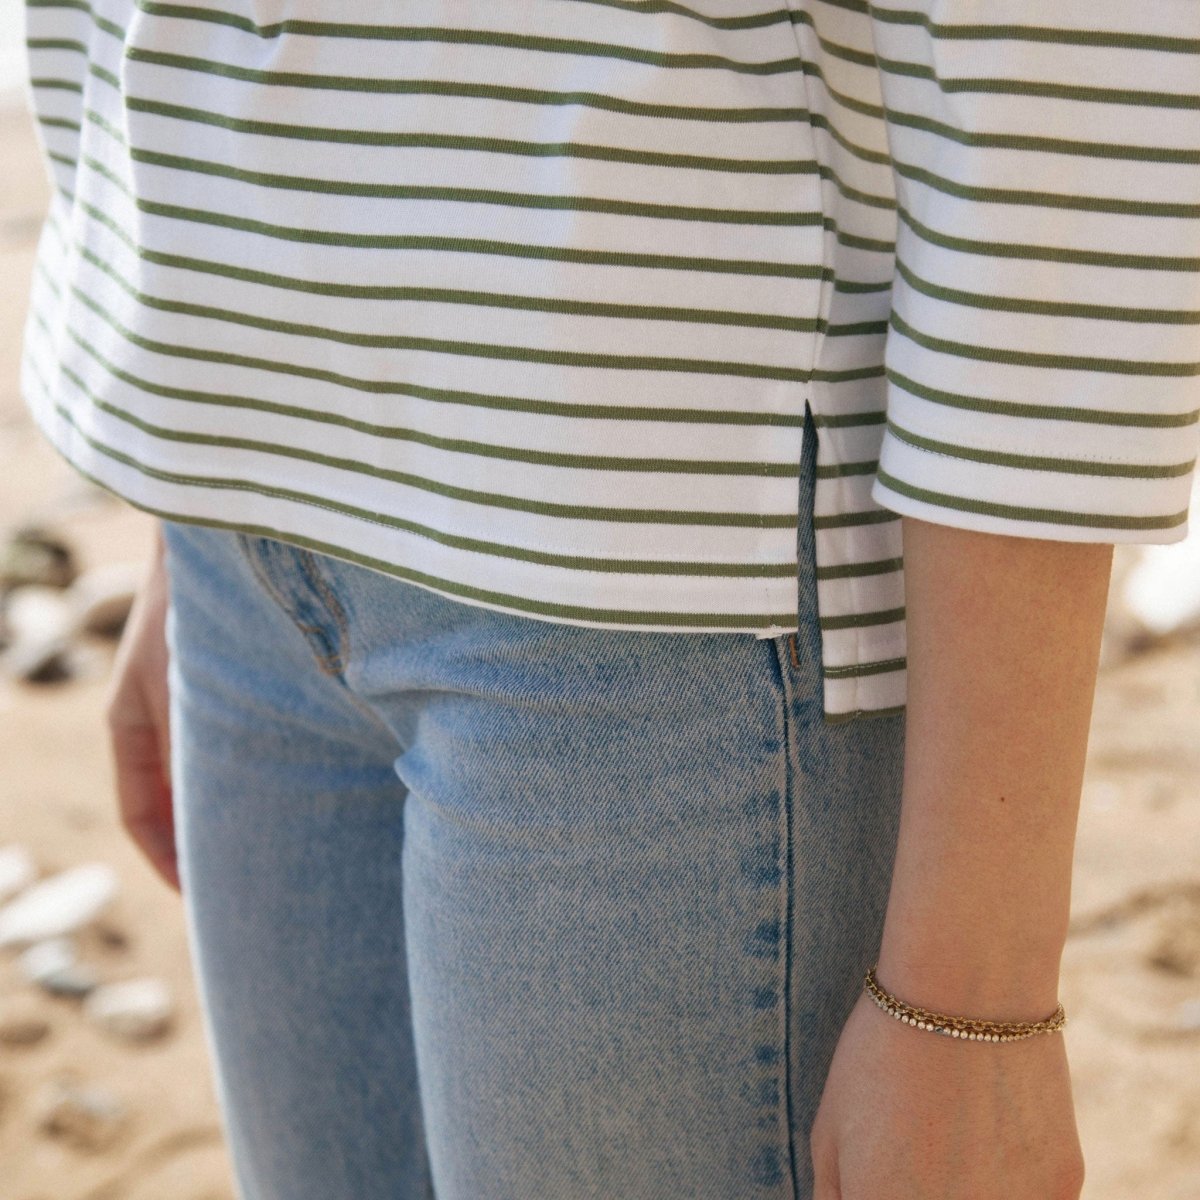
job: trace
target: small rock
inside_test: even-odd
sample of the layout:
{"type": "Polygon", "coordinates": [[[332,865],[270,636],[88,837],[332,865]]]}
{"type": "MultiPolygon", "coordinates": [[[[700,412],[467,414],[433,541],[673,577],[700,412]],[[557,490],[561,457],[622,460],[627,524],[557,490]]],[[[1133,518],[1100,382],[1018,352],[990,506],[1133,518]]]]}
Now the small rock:
{"type": "Polygon", "coordinates": [[[31,884],[36,877],[37,871],[35,862],[31,852],[23,845],[14,843],[0,848],[0,904],[31,884]]]}
{"type": "Polygon", "coordinates": [[[106,1089],[81,1083],[72,1077],[60,1076],[47,1081],[35,1095],[33,1106],[38,1128],[53,1137],[60,1138],[77,1149],[95,1152],[109,1147],[120,1134],[128,1119],[127,1109],[121,1101],[106,1089]]]}
{"type": "Polygon", "coordinates": [[[69,598],[75,610],[77,627],[86,632],[100,636],[115,637],[119,636],[127,619],[146,568],[142,563],[122,562],[95,567],[78,576],[69,590],[69,598]]]}
{"type": "Polygon", "coordinates": [[[15,588],[6,594],[4,602],[5,617],[11,636],[16,639],[43,640],[58,636],[70,636],[74,631],[76,623],[76,609],[68,598],[69,592],[45,586],[28,585],[15,588]]]}
{"type": "Polygon", "coordinates": [[[43,1039],[50,1030],[50,1025],[36,997],[23,993],[15,993],[5,997],[0,1006],[0,1044],[7,1046],[22,1046],[35,1044],[43,1039]]]}
{"type": "Polygon", "coordinates": [[[84,926],[94,919],[116,894],[118,877],[112,867],[101,861],[73,867],[35,883],[0,909],[0,946],[39,941],[69,933],[84,926]]]}
{"type": "Polygon", "coordinates": [[[30,523],[17,528],[8,535],[0,552],[0,587],[9,588],[27,585],[38,585],[56,588],[65,588],[71,584],[78,572],[75,556],[69,544],[46,526],[30,523]]]}
{"type": "Polygon", "coordinates": [[[173,1013],[170,994],[165,984],[157,978],[146,977],[105,984],[97,988],[87,999],[84,1006],[86,1014],[114,1035],[133,1040],[145,1040],[159,1036],[167,1029],[173,1013]]]}
{"type": "Polygon", "coordinates": [[[86,963],[76,963],[75,965],[48,973],[39,983],[44,990],[53,994],[75,998],[87,996],[101,985],[101,979],[95,970],[86,963]]]}
{"type": "Polygon", "coordinates": [[[21,968],[27,977],[46,991],[56,995],[78,997],[86,996],[101,983],[96,971],[86,963],[77,962],[74,945],[66,938],[58,937],[35,943],[23,952],[20,959],[21,968]]]}
{"type": "Polygon", "coordinates": [[[68,938],[59,936],[41,940],[30,945],[20,954],[19,963],[22,972],[31,982],[38,983],[48,975],[73,966],[77,960],[74,946],[68,938]]]}
{"type": "Polygon", "coordinates": [[[62,591],[50,587],[29,585],[18,587],[6,595],[4,611],[6,634],[9,642],[4,657],[4,668],[10,676],[32,682],[48,682],[68,677],[70,673],[68,654],[76,623],[75,610],[62,591]]]}

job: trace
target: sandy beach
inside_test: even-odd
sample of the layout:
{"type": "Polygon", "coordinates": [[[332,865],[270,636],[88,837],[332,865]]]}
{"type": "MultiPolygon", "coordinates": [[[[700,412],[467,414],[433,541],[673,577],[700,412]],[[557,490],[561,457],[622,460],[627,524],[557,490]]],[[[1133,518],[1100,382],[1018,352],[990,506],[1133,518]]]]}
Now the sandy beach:
{"type": "MultiPolygon", "coordinates": [[[[98,637],[83,644],[73,679],[32,684],[0,678],[0,846],[19,842],[31,851],[42,875],[96,860],[112,865],[120,881],[115,900],[79,938],[79,953],[106,981],[153,975],[168,984],[175,1007],[168,1032],[145,1043],[116,1038],[85,1018],[77,998],[47,994],[23,976],[13,953],[0,950],[0,1006],[36,1007],[49,1031],[29,1044],[0,1044],[0,1200],[235,1200],[185,937],[182,902],[150,869],[118,823],[101,704],[115,643],[98,637]],[[125,1114],[112,1139],[92,1148],[47,1129],[38,1114],[48,1082],[63,1072],[115,1095],[125,1114]]],[[[1111,655],[1100,677],[1077,843],[1071,932],[1065,952],[1060,995],[1069,1019],[1066,1036],[1087,1169],[1085,1200],[1200,1200],[1200,729],[1200,639],[1180,636],[1131,656],[1111,655]]],[[[145,561],[153,526],[151,517],[85,483],[34,430],[18,393],[17,362],[35,242],[48,190],[28,114],[19,106],[0,113],[0,512],[0,534],[33,517],[50,521],[77,550],[83,566],[145,561]]],[[[1137,551],[1119,547],[1118,564],[1127,568],[1137,551]]]]}

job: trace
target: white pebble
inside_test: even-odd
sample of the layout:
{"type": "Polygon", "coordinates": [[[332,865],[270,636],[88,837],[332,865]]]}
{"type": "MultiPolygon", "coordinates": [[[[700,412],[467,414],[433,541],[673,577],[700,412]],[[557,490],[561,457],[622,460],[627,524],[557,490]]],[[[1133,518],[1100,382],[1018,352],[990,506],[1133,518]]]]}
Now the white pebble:
{"type": "Polygon", "coordinates": [[[75,631],[75,607],[66,597],[63,590],[47,586],[30,584],[14,588],[6,597],[4,609],[5,621],[16,641],[43,641],[70,636],[75,631]]]}
{"type": "Polygon", "coordinates": [[[91,992],[84,1004],[86,1014],[108,1031],[118,1036],[138,1040],[152,1038],[162,1033],[170,1022],[173,1008],[169,991],[161,980],[149,977],[103,984],[91,992]]]}
{"type": "Polygon", "coordinates": [[[67,869],[34,884],[0,909],[0,946],[34,942],[66,934],[81,928],[94,919],[117,893],[117,874],[111,866],[102,862],[93,862],[67,869]]]}
{"type": "Polygon", "coordinates": [[[26,978],[35,983],[39,983],[48,976],[71,967],[76,963],[75,948],[67,937],[52,937],[32,944],[20,954],[19,965],[26,978]]]}

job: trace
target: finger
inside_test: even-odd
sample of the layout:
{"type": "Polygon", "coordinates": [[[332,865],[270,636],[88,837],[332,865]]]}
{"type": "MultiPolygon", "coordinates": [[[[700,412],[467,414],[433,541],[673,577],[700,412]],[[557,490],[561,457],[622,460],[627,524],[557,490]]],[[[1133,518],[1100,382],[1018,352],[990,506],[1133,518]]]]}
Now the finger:
{"type": "Polygon", "coordinates": [[[122,822],[132,838],[166,882],[178,890],[179,881],[173,819],[172,796],[169,777],[161,758],[158,729],[151,725],[117,725],[112,728],[112,743],[119,808],[122,822]]]}

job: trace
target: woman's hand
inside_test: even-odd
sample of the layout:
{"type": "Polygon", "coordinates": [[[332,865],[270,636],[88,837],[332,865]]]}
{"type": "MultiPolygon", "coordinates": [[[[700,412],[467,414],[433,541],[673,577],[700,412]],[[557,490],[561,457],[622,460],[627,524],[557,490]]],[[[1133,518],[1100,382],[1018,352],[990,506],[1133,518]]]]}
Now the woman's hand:
{"type": "Polygon", "coordinates": [[[909,1026],[882,1012],[864,991],[851,1013],[835,1050],[810,1137],[815,1176],[814,1200],[1055,1200],[1079,1200],[1084,1175],[1084,1162],[1077,1130],[1063,1033],[1043,1034],[1010,1043],[965,1042],[909,1026]]]}
{"type": "Polygon", "coordinates": [[[160,527],[152,561],[137,594],[118,647],[106,702],[106,716],[114,762],[119,806],[123,825],[158,873],[173,889],[180,891],[174,833],[170,768],[168,653],[165,630],[168,595],[165,549],[160,527]]]}

